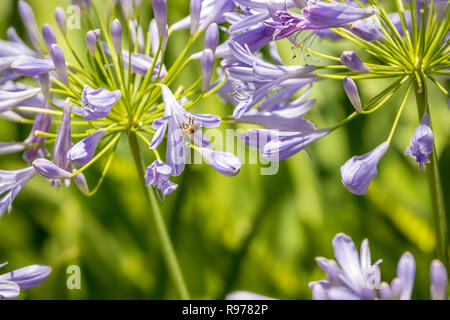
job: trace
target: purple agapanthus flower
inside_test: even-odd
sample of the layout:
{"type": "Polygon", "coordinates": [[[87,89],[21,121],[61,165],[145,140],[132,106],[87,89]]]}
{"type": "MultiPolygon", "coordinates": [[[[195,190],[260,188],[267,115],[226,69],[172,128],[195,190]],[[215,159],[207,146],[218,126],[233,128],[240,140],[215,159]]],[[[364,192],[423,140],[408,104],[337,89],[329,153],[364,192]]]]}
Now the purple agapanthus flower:
{"type": "Polygon", "coordinates": [[[337,261],[331,260],[321,257],[315,258],[321,269],[327,274],[328,281],[323,281],[311,282],[310,286],[313,291],[313,298],[320,300],[329,299],[333,300],[374,299],[376,295],[376,290],[379,286],[380,280],[380,271],[378,266],[383,260],[379,260],[372,265],[369,245],[367,239],[362,242],[359,255],[354,243],[350,237],[342,233],[338,233],[332,241],[335,255],[337,261]]]}
{"type": "Polygon", "coordinates": [[[6,210],[11,211],[12,203],[15,198],[21,190],[26,183],[34,177],[37,173],[32,166],[27,168],[18,170],[0,170],[0,194],[4,194],[3,198],[0,201],[0,217],[4,214],[6,210]]]}
{"type": "MultiPolygon", "coordinates": [[[[41,265],[32,265],[4,274],[0,275],[0,299],[13,299],[18,297],[21,289],[29,289],[34,288],[40,285],[47,279],[51,272],[51,268],[47,266],[41,265]]],[[[0,264],[0,268],[4,267],[8,263],[3,263],[5,264],[0,264]]]]}
{"type": "Polygon", "coordinates": [[[341,56],[341,63],[348,68],[353,71],[364,73],[366,73],[370,72],[370,68],[367,67],[367,66],[355,52],[351,51],[344,51],[341,56]]]}
{"type": "Polygon", "coordinates": [[[305,115],[314,105],[315,99],[305,100],[311,89],[310,81],[308,80],[300,80],[295,82],[291,85],[269,96],[256,108],[249,111],[239,118],[237,122],[254,124],[262,126],[269,129],[278,129],[284,131],[310,131],[315,129],[314,125],[310,121],[303,119],[305,115]],[[293,101],[289,99],[300,89],[306,85],[310,86],[303,95],[293,101]]]}
{"type": "Polygon", "coordinates": [[[13,107],[20,105],[20,103],[27,101],[39,94],[41,91],[41,89],[37,88],[30,89],[21,91],[6,91],[0,90],[0,112],[8,111],[13,107]]]}
{"type": "Polygon", "coordinates": [[[83,166],[87,164],[92,158],[96,150],[98,144],[105,134],[106,133],[105,129],[100,129],[95,132],[79,142],[72,147],[68,152],[66,158],[76,165],[79,166],[83,166]]]}
{"type": "Polygon", "coordinates": [[[200,147],[209,146],[209,143],[200,130],[201,127],[210,128],[219,126],[221,119],[217,116],[209,114],[194,114],[189,112],[182,107],[168,87],[163,85],[161,88],[165,107],[165,111],[164,116],[154,121],[152,127],[156,132],[152,140],[150,148],[154,149],[158,147],[162,141],[167,130],[168,130],[167,141],[166,162],[172,169],[172,175],[177,176],[184,170],[185,162],[185,146],[184,135],[200,147]]]}
{"type": "Polygon", "coordinates": [[[29,58],[23,57],[25,58],[17,58],[11,65],[11,69],[17,73],[26,76],[38,76],[55,70],[55,66],[52,60],[44,59],[29,58]]]}
{"type": "Polygon", "coordinates": [[[354,156],[341,167],[341,179],[345,188],[356,195],[362,195],[366,194],[371,181],[378,173],[377,166],[389,147],[389,142],[384,142],[372,151],[361,156],[354,156]]]}
{"type": "MultiPolygon", "coordinates": [[[[326,274],[328,279],[309,283],[314,300],[374,300],[378,299],[385,300],[407,300],[411,299],[414,285],[414,281],[416,269],[415,259],[411,253],[407,252],[403,254],[398,263],[397,270],[397,276],[389,283],[380,280],[381,278],[379,266],[382,260],[378,260],[375,264],[372,265],[370,251],[367,239],[362,242],[359,256],[351,237],[341,233],[335,236],[333,240],[333,246],[336,259],[339,265],[335,261],[320,257],[316,258],[318,265],[326,274]]],[[[430,272],[431,285],[430,289],[432,300],[443,300],[447,299],[447,272],[443,264],[439,260],[435,260],[431,263],[430,272]]]]}
{"type": "Polygon", "coordinates": [[[314,66],[307,66],[301,65],[295,66],[277,65],[266,62],[254,56],[251,52],[248,47],[245,48],[230,39],[229,45],[235,60],[223,60],[222,64],[232,80],[246,83],[253,82],[255,90],[251,93],[244,92],[239,94],[240,102],[237,106],[233,114],[235,118],[240,118],[274,89],[279,87],[284,83],[292,79],[303,79],[307,78],[312,79],[314,78],[312,71],[316,70],[314,66]]]}
{"type": "Polygon", "coordinates": [[[383,282],[380,288],[380,298],[383,300],[410,300],[412,294],[414,283],[415,273],[416,269],[415,260],[412,254],[407,252],[402,255],[399,261],[397,268],[397,277],[393,279],[390,285],[385,282],[383,282]]]}
{"type": "Polygon", "coordinates": [[[282,10],[277,11],[272,14],[273,21],[267,21],[265,24],[279,31],[274,39],[280,39],[288,37],[297,32],[308,30],[318,30],[345,26],[357,20],[366,18],[375,14],[377,10],[370,8],[362,8],[339,2],[328,2],[317,0],[309,0],[301,15],[282,10]]]}
{"type": "Polygon", "coordinates": [[[172,168],[168,165],[159,160],[155,160],[151,165],[147,167],[145,178],[146,186],[153,186],[162,192],[162,200],[169,194],[173,192],[179,186],[169,180],[172,173],[172,168]]]}
{"type": "Polygon", "coordinates": [[[433,150],[434,136],[430,126],[430,119],[428,114],[424,114],[421,121],[419,126],[417,127],[413,136],[411,140],[410,146],[405,150],[405,155],[410,155],[415,158],[419,165],[420,169],[422,169],[424,164],[430,163],[429,156],[433,150]]]}
{"type": "Polygon", "coordinates": [[[81,108],[81,112],[85,120],[93,120],[102,118],[106,117],[110,113],[111,109],[117,102],[121,97],[121,90],[116,90],[111,92],[103,88],[98,89],[94,89],[88,85],[85,85],[82,95],[83,108],[81,108]]]}
{"type": "Polygon", "coordinates": [[[63,169],[59,167],[54,163],[46,159],[42,158],[36,160],[32,163],[33,167],[36,171],[38,173],[43,177],[52,180],[60,180],[71,179],[72,176],[70,172],[63,169]]]}

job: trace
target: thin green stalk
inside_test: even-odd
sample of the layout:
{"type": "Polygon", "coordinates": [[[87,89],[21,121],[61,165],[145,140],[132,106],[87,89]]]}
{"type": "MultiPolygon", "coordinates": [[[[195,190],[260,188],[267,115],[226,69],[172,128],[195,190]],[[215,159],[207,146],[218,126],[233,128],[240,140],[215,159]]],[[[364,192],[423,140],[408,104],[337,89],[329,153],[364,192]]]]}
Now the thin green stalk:
{"type": "MultiPolygon", "coordinates": [[[[438,162],[435,145],[434,144],[432,153],[430,156],[430,162],[426,165],[426,169],[432,204],[433,218],[436,236],[437,250],[437,257],[445,266],[448,272],[450,271],[449,267],[447,226],[444,200],[441,183],[438,162]]],[[[416,81],[415,84],[415,93],[419,116],[420,120],[425,112],[429,114],[429,112],[427,93],[426,79],[422,79],[422,89],[416,81]]]]}
{"type": "Polygon", "coordinates": [[[139,182],[143,189],[147,201],[152,210],[151,210],[153,221],[155,225],[164,258],[170,275],[176,286],[176,288],[181,299],[188,300],[189,296],[180,268],[168,233],[162,216],[154,190],[151,188],[145,188],[144,169],[141,158],[138,141],[135,133],[131,131],[128,135],[128,139],[131,151],[134,159],[137,172],[139,178],[139,182]]]}

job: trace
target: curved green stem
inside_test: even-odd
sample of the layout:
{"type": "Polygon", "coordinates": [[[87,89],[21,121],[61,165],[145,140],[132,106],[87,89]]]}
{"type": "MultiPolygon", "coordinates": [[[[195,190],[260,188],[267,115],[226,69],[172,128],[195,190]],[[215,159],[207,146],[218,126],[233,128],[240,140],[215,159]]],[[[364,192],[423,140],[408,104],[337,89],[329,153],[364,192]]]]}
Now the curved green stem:
{"type": "Polygon", "coordinates": [[[175,254],[174,250],[165,225],[157,200],[154,190],[145,186],[144,169],[142,162],[138,143],[136,135],[134,132],[130,132],[128,136],[129,145],[132,152],[140,183],[145,194],[146,200],[151,208],[152,216],[160,243],[162,252],[164,258],[170,275],[176,286],[176,288],[181,299],[185,300],[189,299],[189,295],[175,254]]]}

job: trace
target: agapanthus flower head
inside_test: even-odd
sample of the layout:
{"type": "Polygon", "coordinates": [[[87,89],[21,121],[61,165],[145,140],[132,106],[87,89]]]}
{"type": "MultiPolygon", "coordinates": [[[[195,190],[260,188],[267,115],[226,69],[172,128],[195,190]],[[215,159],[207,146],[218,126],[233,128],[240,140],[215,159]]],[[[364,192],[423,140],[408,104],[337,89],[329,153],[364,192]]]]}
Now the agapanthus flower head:
{"type": "Polygon", "coordinates": [[[347,190],[357,195],[363,195],[367,193],[371,181],[378,173],[377,166],[389,147],[389,142],[384,142],[372,151],[361,156],[354,156],[341,167],[341,179],[344,186],[347,190]]]}
{"type": "MultiPolygon", "coordinates": [[[[333,241],[333,245],[335,256],[339,265],[335,261],[320,257],[316,258],[318,265],[326,274],[329,279],[311,282],[310,286],[314,300],[358,300],[363,299],[375,300],[379,299],[384,300],[410,300],[413,292],[416,269],[415,259],[411,253],[405,252],[399,260],[397,268],[397,274],[390,284],[385,281],[381,282],[381,275],[379,265],[382,262],[379,260],[372,266],[370,252],[367,239],[363,241],[359,255],[351,238],[343,233],[335,235],[333,241]]],[[[433,300],[445,300],[447,297],[447,272],[443,264],[438,260],[434,260],[431,264],[430,272],[431,286],[430,285],[431,296],[433,300]]]]}
{"type": "Polygon", "coordinates": [[[419,167],[422,169],[423,165],[430,162],[429,157],[433,150],[434,139],[434,135],[431,129],[430,124],[430,119],[428,114],[424,114],[419,125],[416,129],[414,134],[411,140],[410,146],[405,150],[405,155],[410,155],[415,158],[416,162],[419,163],[419,167]]]}

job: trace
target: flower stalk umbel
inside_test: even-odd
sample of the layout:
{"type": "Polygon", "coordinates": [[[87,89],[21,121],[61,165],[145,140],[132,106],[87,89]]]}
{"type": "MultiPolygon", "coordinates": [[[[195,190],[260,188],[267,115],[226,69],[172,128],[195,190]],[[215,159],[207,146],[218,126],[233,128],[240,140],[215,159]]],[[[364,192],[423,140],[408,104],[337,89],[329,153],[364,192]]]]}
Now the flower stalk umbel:
{"type": "Polygon", "coordinates": [[[388,13],[381,2],[377,0],[361,1],[357,0],[335,1],[310,0],[306,1],[269,1],[266,7],[259,0],[242,2],[242,17],[236,14],[229,30],[232,35],[226,48],[218,48],[218,52],[227,59],[221,62],[229,77],[230,85],[236,93],[227,99],[237,105],[234,114],[237,122],[259,124],[267,129],[253,129],[242,135],[242,139],[250,146],[260,149],[262,156],[272,160],[276,158],[283,160],[305,149],[310,143],[325,136],[360,116],[369,115],[387,106],[387,102],[397,94],[403,95],[396,117],[385,141],[379,141],[373,151],[352,158],[341,167],[342,182],[345,188],[357,195],[367,194],[372,179],[376,177],[383,157],[388,151],[404,110],[408,107],[407,100],[412,89],[415,93],[421,122],[406,152],[416,158],[420,168],[425,165],[430,187],[437,242],[437,254],[448,270],[448,240],[444,204],[439,175],[436,150],[434,146],[431,113],[427,102],[429,85],[435,85],[447,96],[449,91],[440,83],[440,77],[449,76],[450,67],[448,34],[450,25],[448,1],[434,0],[393,1],[397,12],[388,13]],[[308,110],[291,104],[290,97],[301,88],[300,80],[310,85],[319,79],[342,80],[344,89],[355,111],[337,124],[328,128],[316,129],[312,123],[301,118],[308,110]],[[286,38],[301,50],[306,65],[300,66],[285,66],[279,59],[275,46],[270,46],[270,56],[277,64],[268,63],[253,53],[269,42],[286,38]],[[330,37],[336,40],[345,40],[361,50],[357,52],[346,50],[339,56],[314,51],[309,40],[316,37],[330,37]],[[373,79],[391,80],[391,84],[367,102],[361,99],[358,92],[358,82],[373,79]],[[312,62],[313,66],[309,65],[309,56],[316,56],[312,62]],[[290,123],[294,118],[297,122],[294,129],[290,123]],[[259,37],[255,37],[256,29],[259,37]],[[299,41],[302,36],[305,40],[299,41]]]}
{"type": "Polygon", "coordinates": [[[215,22],[222,22],[224,13],[235,8],[231,1],[221,8],[202,7],[201,1],[193,1],[192,9],[197,18],[175,29],[167,26],[167,0],[152,1],[153,17],[147,30],[140,22],[151,17],[141,16],[140,1],[104,1],[110,14],[102,16],[97,7],[99,1],[73,1],[82,11],[81,27],[86,43],[84,48],[73,48],[70,40],[71,34],[80,30],[69,30],[64,9],[56,7],[55,16],[63,42],[59,43],[55,31],[47,24],[39,31],[31,8],[26,1],[20,0],[19,11],[30,38],[29,48],[11,27],[8,32],[9,41],[3,40],[0,50],[0,80],[1,84],[0,111],[2,116],[17,122],[33,126],[30,137],[23,142],[0,143],[0,154],[24,151],[24,158],[29,165],[26,169],[0,171],[0,190],[3,197],[0,201],[0,216],[11,209],[13,200],[28,181],[39,175],[49,180],[57,188],[64,185],[68,188],[72,178],[81,192],[91,197],[96,193],[108,172],[117,146],[125,136],[130,147],[143,190],[147,199],[169,273],[182,299],[188,299],[189,295],[159,208],[158,202],[177,189],[177,185],[168,179],[173,176],[183,173],[189,148],[199,152],[215,170],[227,176],[238,175],[241,165],[239,159],[231,153],[215,150],[200,129],[220,126],[221,119],[216,115],[190,113],[186,110],[219,89],[225,81],[210,86],[215,59],[214,53],[218,44],[219,29],[215,22]],[[165,55],[169,38],[173,31],[190,28],[191,35],[184,50],[168,69],[165,64],[165,55]],[[191,63],[197,63],[203,68],[196,83],[173,88],[173,84],[179,73],[191,63]],[[84,174],[88,168],[104,160],[104,169],[95,186],[90,189],[84,174]],[[192,47],[205,32],[207,46],[198,61],[189,56],[192,47]],[[139,143],[146,146],[153,155],[154,160],[145,173],[139,143]],[[166,158],[164,163],[157,149],[167,134],[166,158]],[[19,81],[26,77],[37,80],[34,88],[19,81]]]}
{"type": "Polygon", "coordinates": [[[117,146],[125,135],[132,152],[142,187],[148,186],[146,193],[169,272],[182,298],[188,298],[186,287],[159,209],[156,195],[163,199],[178,188],[171,177],[183,174],[189,149],[199,152],[214,169],[228,177],[238,174],[242,165],[235,155],[214,148],[201,129],[220,126],[221,120],[217,115],[190,112],[196,103],[217,92],[227,101],[235,105],[232,122],[255,124],[264,128],[249,130],[240,136],[245,143],[260,150],[261,156],[273,161],[284,160],[304,150],[312,143],[327,136],[350,121],[380,110],[397,93],[404,94],[392,127],[385,141],[374,142],[374,151],[354,157],[341,167],[342,182],[349,191],[359,195],[366,193],[391,145],[411,90],[415,92],[421,122],[407,150],[421,166],[426,166],[432,198],[439,257],[448,271],[447,236],[444,204],[433,137],[431,111],[427,101],[428,85],[436,85],[445,95],[449,94],[438,78],[450,75],[449,42],[447,35],[450,25],[447,1],[395,0],[396,12],[388,14],[379,1],[265,0],[190,0],[191,15],[168,27],[167,0],[152,1],[153,17],[147,30],[142,24],[140,1],[106,1],[109,14],[101,16],[97,7],[99,1],[76,1],[83,13],[82,26],[85,48],[73,48],[70,39],[72,31],[67,28],[64,9],[56,8],[55,17],[64,43],[59,43],[52,27],[44,25],[41,38],[30,5],[20,0],[19,11],[28,33],[31,47],[21,40],[13,28],[8,30],[9,41],[2,41],[0,48],[0,113],[3,117],[32,127],[31,134],[24,142],[0,143],[0,153],[23,152],[28,168],[0,172],[0,216],[11,207],[13,200],[28,181],[38,175],[50,180],[53,186],[69,185],[72,178],[80,190],[89,196],[96,193],[108,172],[117,146]],[[306,98],[314,83],[325,79],[342,81],[344,89],[355,111],[335,125],[319,129],[305,117],[316,101],[306,98]],[[359,48],[358,52],[346,50],[339,56],[313,51],[311,43],[316,36],[345,40],[359,48]],[[305,63],[301,65],[285,65],[278,54],[276,41],[286,38],[301,50],[305,63]],[[171,35],[180,30],[188,30],[190,37],[184,49],[170,66],[166,66],[166,53],[171,35]],[[392,83],[369,101],[359,98],[358,82],[369,79],[388,79],[392,83]],[[202,70],[193,84],[173,85],[179,74],[191,63],[197,63],[202,70]],[[102,159],[106,159],[103,171],[95,187],[90,190],[83,173],[102,159]],[[154,160],[144,173],[139,142],[149,148],[154,160]],[[226,41],[219,44],[219,23],[229,22],[226,41]],[[204,33],[204,51],[191,53],[193,46],[204,33]],[[219,80],[211,84],[216,59],[220,59],[219,80]],[[35,78],[37,86],[31,87],[20,82],[23,77],[35,78]],[[266,45],[272,62],[266,61],[260,51],[266,45]],[[166,140],[165,159],[157,151],[166,140]],[[308,58],[312,55],[318,57],[311,63],[308,58]],[[300,97],[293,99],[299,91],[304,91],[300,97]],[[306,36],[304,41],[299,41],[301,34],[306,36]]]}

